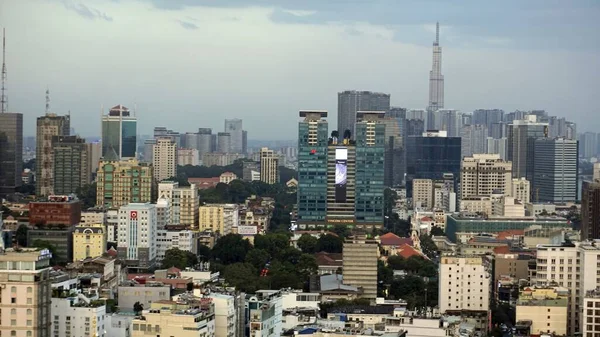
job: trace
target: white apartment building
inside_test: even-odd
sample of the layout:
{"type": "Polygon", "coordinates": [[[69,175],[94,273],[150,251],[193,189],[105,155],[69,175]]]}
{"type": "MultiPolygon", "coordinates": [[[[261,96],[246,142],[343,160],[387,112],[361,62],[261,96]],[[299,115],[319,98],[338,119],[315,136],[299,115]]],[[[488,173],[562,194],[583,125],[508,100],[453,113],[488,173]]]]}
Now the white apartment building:
{"type": "Polygon", "coordinates": [[[207,231],[218,232],[222,235],[226,235],[232,232],[232,228],[239,225],[239,205],[235,204],[208,204],[199,207],[199,231],[207,231]]]}
{"type": "Polygon", "coordinates": [[[170,209],[169,212],[171,217],[170,224],[187,226],[192,229],[197,227],[199,207],[198,190],[194,183],[187,187],[180,187],[177,182],[165,181],[158,184],[158,198],[168,200],[170,209]]]}
{"type": "Polygon", "coordinates": [[[282,330],[282,317],[283,313],[281,292],[273,290],[259,290],[254,295],[249,297],[246,301],[250,331],[250,335],[254,337],[280,337],[282,330]]]}
{"type": "Polygon", "coordinates": [[[52,333],[52,337],[70,337],[99,336],[97,337],[109,336],[106,332],[105,322],[106,312],[106,306],[96,304],[81,294],[80,295],[67,298],[52,298],[51,310],[51,314],[53,318],[52,333]]]}
{"type": "Polygon", "coordinates": [[[321,295],[318,293],[306,293],[299,290],[291,290],[287,291],[283,291],[281,297],[282,295],[282,310],[300,308],[319,308],[321,300],[321,295]]]}
{"type": "Polygon", "coordinates": [[[157,229],[164,229],[167,225],[171,225],[172,218],[171,217],[171,207],[169,199],[163,198],[158,198],[156,203],[157,215],[157,229]]]}
{"type": "Polygon", "coordinates": [[[442,256],[439,268],[439,305],[440,313],[454,312],[458,312],[463,310],[487,312],[490,307],[490,299],[492,278],[491,275],[491,262],[484,256],[442,256]]]}
{"type": "Polygon", "coordinates": [[[433,208],[435,200],[434,189],[434,184],[433,180],[429,179],[413,179],[413,208],[423,210],[430,210],[433,208]]]}
{"type": "Polygon", "coordinates": [[[497,191],[508,196],[512,191],[512,163],[502,160],[498,154],[473,154],[473,156],[463,158],[461,166],[461,199],[473,196],[489,196],[497,191]]]}
{"type": "Polygon", "coordinates": [[[179,148],[177,151],[177,161],[178,165],[183,166],[190,165],[195,166],[199,165],[200,160],[199,156],[199,152],[197,149],[191,148],[179,148]]]}
{"type": "Polygon", "coordinates": [[[170,249],[177,248],[183,251],[188,251],[197,254],[199,232],[188,230],[172,230],[158,229],[156,243],[157,251],[157,261],[162,261],[165,256],[165,252],[170,249]]]}
{"type": "Polygon", "coordinates": [[[512,178],[512,192],[511,196],[518,200],[522,203],[525,204],[530,202],[530,198],[531,190],[530,183],[527,179],[523,178],[512,178]]]}
{"type": "Polygon", "coordinates": [[[597,290],[588,291],[583,299],[582,323],[583,321],[582,332],[581,336],[586,337],[588,336],[593,337],[600,337],[600,289],[595,289],[597,290]]]}
{"type": "Polygon", "coordinates": [[[261,181],[270,184],[274,184],[279,182],[279,158],[275,151],[267,148],[261,148],[260,153],[260,169],[261,181]]]}
{"type": "Polygon", "coordinates": [[[148,203],[131,203],[119,209],[119,219],[117,249],[119,258],[126,261],[127,265],[135,265],[141,267],[149,267],[155,264],[157,252],[156,246],[157,232],[157,220],[156,205],[148,203]]]}
{"type": "Polygon", "coordinates": [[[80,225],[86,225],[101,224],[105,224],[106,218],[106,213],[102,210],[86,210],[88,211],[83,211],[81,212],[81,216],[80,225]]]}
{"type": "Polygon", "coordinates": [[[215,336],[232,337],[236,337],[237,325],[237,318],[235,304],[235,296],[217,293],[212,293],[206,296],[211,298],[214,304],[215,314],[215,336]]]}
{"type": "Polygon", "coordinates": [[[153,146],[153,160],[152,160],[154,171],[154,177],[156,181],[161,181],[177,175],[177,144],[170,138],[158,138],[153,146]]]}
{"type": "Polygon", "coordinates": [[[568,311],[567,330],[569,336],[572,336],[579,332],[583,331],[584,325],[588,324],[586,319],[581,315],[586,309],[584,302],[584,298],[588,292],[597,289],[600,285],[600,241],[594,242],[575,242],[574,246],[562,245],[538,245],[537,250],[537,284],[541,286],[557,285],[569,289],[570,295],[568,311]]]}
{"type": "Polygon", "coordinates": [[[106,222],[107,241],[110,242],[118,242],[118,224],[119,220],[118,213],[118,209],[110,209],[106,211],[106,222]]]}

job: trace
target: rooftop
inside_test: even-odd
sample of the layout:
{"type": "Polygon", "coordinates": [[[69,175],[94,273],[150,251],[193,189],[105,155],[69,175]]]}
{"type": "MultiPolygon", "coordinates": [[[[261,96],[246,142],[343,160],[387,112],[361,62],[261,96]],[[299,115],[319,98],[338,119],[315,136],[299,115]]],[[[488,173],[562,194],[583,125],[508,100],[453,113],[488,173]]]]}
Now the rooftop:
{"type": "Polygon", "coordinates": [[[555,299],[517,299],[517,306],[530,306],[551,307],[567,307],[568,302],[568,298],[559,298],[555,299]]]}

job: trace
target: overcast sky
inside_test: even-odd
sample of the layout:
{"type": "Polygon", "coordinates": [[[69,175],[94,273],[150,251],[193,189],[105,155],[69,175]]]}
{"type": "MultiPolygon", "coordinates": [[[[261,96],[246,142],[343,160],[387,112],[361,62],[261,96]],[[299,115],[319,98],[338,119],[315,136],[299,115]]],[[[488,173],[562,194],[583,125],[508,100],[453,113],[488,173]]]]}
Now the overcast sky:
{"type": "Polygon", "coordinates": [[[73,126],[80,135],[100,135],[100,108],[120,104],[133,108],[136,104],[139,119],[138,134],[151,134],[153,126],[165,126],[181,132],[196,131],[198,127],[209,127],[222,132],[224,118],[242,118],[250,139],[295,139],[299,109],[329,109],[332,128],[336,124],[337,92],[351,89],[390,92],[392,105],[410,108],[425,108],[428,97],[428,80],[436,20],[440,20],[446,107],[468,112],[478,108],[501,108],[507,111],[545,109],[551,114],[568,117],[578,123],[578,131],[600,131],[598,96],[600,92],[600,1],[527,0],[501,1],[371,0],[0,0],[0,26],[6,26],[9,111],[25,113],[25,135],[34,135],[35,118],[44,113],[46,87],[51,90],[51,111],[61,114],[71,112],[73,126]]]}

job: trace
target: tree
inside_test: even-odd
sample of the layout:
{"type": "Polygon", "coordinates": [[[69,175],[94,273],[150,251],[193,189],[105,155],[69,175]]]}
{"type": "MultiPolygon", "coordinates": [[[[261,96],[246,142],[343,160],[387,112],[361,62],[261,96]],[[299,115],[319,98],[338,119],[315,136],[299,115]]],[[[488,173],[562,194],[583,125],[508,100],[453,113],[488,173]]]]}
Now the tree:
{"type": "Polygon", "coordinates": [[[318,252],[324,251],[330,253],[342,253],[343,247],[343,240],[337,236],[329,234],[325,234],[318,239],[317,244],[315,250],[318,252]]]}
{"type": "Polygon", "coordinates": [[[269,254],[266,250],[262,249],[256,249],[256,248],[250,251],[249,251],[247,255],[246,254],[245,262],[252,265],[255,268],[259,270],[263,268],[270,259],[270,255],[269,254]]]}
{"type": "Polygon", "coordinates": [[[422,252],[431,259],[433,259],[437,258],[438,254],[438,249],[437,247],[429,235],[421,235],[419,238],[422,252]]]}
{"type": "Polygon", "coordinates": [[[240,291],[252,293],[258,289],[258,270],[248,263],[243,263],[239,262],[228,265],[224,268],[223,275],[229,285],[233,286],[240,290],[240,291]]]}
{"type": "Polygon", "coordinates": [[[333,228],[333,230],[332,231],[341,238],[347,238],[351,233],[350,229],[345,225],[341,224],[336,224],[333,228]]]}
{"type": "Polygon", "coordinates": [[[318,267],[314,255],[308,254],[302,254],[300,257],[296,266],[296,269],[300,275],[302,275],[306,279],[317,271],[318,267]]]}
{"type": "Polygon", "coordinates": [[[436,226],[432,226],[430,233],[431,236],[445,236],[445,233],[440,227],[436,226]]]}
{"type": "Polygon", "coordinates": [[[315,253],[315,250],[317,245],[318,239],[311,235],[305,233],[298,239],[297,244],[298,248],[304,253],[306,253],[310,254],[315,253]]]}
{"type": "Polygon", "coordinates": [[[139,302],[135,302],[134,305],[133,309],[137,316],[138,315],[144,310],[143,304],[142,304],[138,301],[139,302]]]}
{"type": "Polygon", "coordinates": [[[280,256],[281,252],[290,246],[289,241],[289,236],[283,233],[269,233],[262,235],[256,235],[254,239],[254,245],[256,249],[263,249],[269,253],[273,257],[280,256]]]}
{"type": "Polygon", "coordinates": [[[84,185],[76,189],[76,193],[77,197],[81,200],[82,204],[82,208],[85,209],[96,206],[96,192],[97,186],[96,182],[92,182],[94,183],[84,185]]]}
{"type": "Polygon", "coordinates": [[[181,250],[177,248],[173,248],[165,251],[165,256],[162,262],[162,267],[166,269],[173,267],[184,269],[188,267],[194,267],[198,262],[197,256],[190,252],[181,250]]]}
{"type": "Polygon", "coordinates": [[[20,225],[17,230],[16,232],[16,236],[17,244],[22,247],[26,247],[27,245],[27,240],[28,232],[29,228],[25,225],[20,225]]]}
{"type": "Polygon", "coordinates": [[[53,244],[47,241],[36,239],[30,246],[30,247],[34,247],[42,249],[48,249],[52,255],[52,259],[51,257],[50,262],[51,265],[55,265],[57,263],[57,259],[56,248],[53,244]]]}
{"type": "Polygon", "coordinates": [[[212,253],[213,257],[221,263],[225,265],[244,261],[247,253],[252,249],[251,245],[248,240],[244,239],[241,235],[235,234],[227,234],[218,240],[213,248],[212,253]]]}
{"type": "Polygon", "coordinates": [[[393,269],[388,266],[386,266],[384,262],[378,259],[378,267],[377,271],[378,275],[378,296],[386,297],[386,292],[388,288],[391,284],[393,280],[393,269]]]}

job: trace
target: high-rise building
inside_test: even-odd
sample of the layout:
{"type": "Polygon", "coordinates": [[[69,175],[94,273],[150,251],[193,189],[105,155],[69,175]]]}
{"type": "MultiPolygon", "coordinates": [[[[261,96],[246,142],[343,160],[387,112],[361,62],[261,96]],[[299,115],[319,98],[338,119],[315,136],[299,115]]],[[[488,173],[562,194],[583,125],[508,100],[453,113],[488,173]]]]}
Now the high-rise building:
{"type": "Polygon", "coordinates": [[[535,140],[534,155],[534,172],[532,184],[532,191],[535,202],[547,202],[556,203],[573,202],[577,200],[578,194],[578,145],[576,140],[570,140],[562,138],[539,138],[535,140]]]}
{"type": "Polygon", "coordinates": [[[502,160],[506,160],[507,156],[507,138],[497,138],[487,137],[486,149],[485,153],[490,154],[498,154],[502,160]]]}
{"type": "Polygon", "coordinates": [[[111,208],[117,208],[132,203],[142,203],[151,201],[151,193],[154,180],[153,169],[152,165],[141,163],[134,159],[120,161],[100,161],[99,168],[97,174],[97,198],[96,205],[100,207],[111,208]]]}
{"type": "Polygon", "coordinates": [[[25,248],[18,251],[7,250],[0,254],[0,279],[4,279],[0,299],[0,318],[2,322],[0,326],[0,332],[1,336],[34,337],[49,337],[51,326],[51,280],[49,276],[52,255],[48,249],[38,250],[33,250],[25,248]]]}
{"type": "Polygon", "coordinates": [[[525,204],[530,202],[531,190],[531,185],[529,181],[524,178],[512,178],[512,192],[510,196],[516,199],[522,203],[525,204]]]}
{"type": "Polygon", "coordinates": [[[413,207],[416,211],[416,209],[429,210],[433,209],[435,201],[434,190],[434,181],[430,179],[414,179],[412,183],[413,183],[413,195],[412,199],[413,203],[413,207]]]}
{"type": "Polygon", "coordinates": [[[547,123],[538,123],[534,116],[527,116],[531,118],[524,120],[514,120],[508,127],[507,160],[511,161],[513,165],[513,177],[518,178],[525,177],[529,182],[533,181],[534,169],[534,162],[535,140],[538,138],[543,138],[547,136],[548,127],[547,123]]]}
{"type": "Polygon", "coordinates": [[[472,124],[479,125],[484,125],[490,133],[485,137],[492,136],[493,125],[502,122],[504,117],[504,111],[500,109],[478,109],[473,111],[472,120],[472,124]]]}
{"type": "Polygon", "coordinates": [[[597,155],[598,153],[598,138],[596,133],[590,132],[586,132],[579,135],[579,140],[581,149],[580,154],[582,158],[588,159],[597,155]]]}
{"type": "Polygon", "coordinates": [[[182,166],[190,165],[194,166],[198,166],[200,163],[198,152],[198,150],[193,148],[180,148],[178,149],[177,150],[177,165],[182,166]]]}
{"type": "Polygon", "coordinates": [[[102,116],[102,157],[117,160],[131,158],[136,158],[137,124],[137,117],[130,115],[130,110],[122,105],[118,105],[111,108],[108,114],[102,116]]]}
{"type": "Polygon", "coordinates": [[[21,175],[23,170],[23,115],[19,113],[12,113],[6,112],[0,114],[0,196],[6,196],[15,192],[15,188],[22,185],[21,175]]]}
{"type": "Polygon", "coordinates": [[[224,128],[224,132],[230,134],[230,152],[237,153],[244,153],[243,149],[244,147],[244,140],[242,123],[242,119],[225,119],[224,128]]]}
{"type": "Polygon", "coordinates": [[[154,177],[157,182],[173,177],[177,176],[177,144],[172,139],[166,138],[158,138],[153,148],[153,157],[154,177]]]}
{"type": "Polygon", "coordinates": [[[363,291],[360,297],[374,301],[377,296],[377,272],[378,244],[376,240],[368,238],[366,235],[356,235],[345,240],[343,247],[343,282],[345,284],[357,287],[362,287],[363,291]]]}
{"type": "Polygon", "coordinates": [[[238,225],[239,221],[239,205],[235,204],[208,204],[199,207],[199,230],[204,231],[208,230],[214,233],[218,233],[221,235],[226,235],[231,233],[233,227],[238,225]]]}
{"type": "Polygon", "coordinates": [[[242,133],[242,154],[247,154],[248,136],[248,132],[245,130],[243,130],[242,133]]]}
{"type": "Polygon", "coordinates": [[[265,147],[260,149],[260,171],[261,181],[270,184],[274,184],[279,182],[279,158],[275,151],[265,147]]]}
{"type": "Polygon", "coordinates": [[[509,196],[512,192],[512,163],[501,160],[499,155],[481,154],[475,154],[471,157],[464,157],[462,161],[461,172],[461,198],[480,196],[490,196],[493,194],[503,194],[509,196]]]}
{"type": "Polygon", "coordinates": [[[216,152],[223,153],[228,153],[232,152],[231,149],[231,134],[226,132],[219,132],[217,135],[217,147],[216,152]]]}
{"type": "Polygon", "coordinates": [[[492,292],[492,280],[491,276],[492,268],[491,263],[486,256],[442,256],[439,267],[439,309],[441,314],[449,314],[458,312],[467,311],[473,314],[480,311],[487,318],[492,292]],[[463,289],[463,291],[455,291],[458,289],[463,289]]]}
{"type": "Polygon", "coordinates": [[[337,130],[341,136],[347,129],[353,134],[356,121],[356,113],[359,111],[386,111],[390,110],[390,95],[385,93],[365,91],[346,91],[338,93],[338,113],[337,130]]]}
{"type": "Polygon", "coordinates": [[[461,130],[464,125],[464,121],[463,114],[457,110],[451,109],[440,109],[433,112],[434,120],[434,129],[447,131],[448,137],[460,137],[461,133],[461,130]]]}
{"type": "MultiPolygon", "coordinates": [[[[436,39],[433,44],[433,53],[432,70],[430,71],[429,90],[429,96],[428,111],[431,112],[444,108],[444,77],[441,72],[442,68],[442,48],[439,44],[439,21],[436,25],[436,39]]],[[[429,123],[428,128],[429,130],[429,123]]]]}
{"type": "Polygon", "coordinates": [[[412,180],[416,178],[425,179],[439,180],[443,179],[445,173],[452,173],[456,183],[460,176],[461,156],[461,141],[460,137],[447,137],[447,131],[440,131],[432,130],[423,133],[421,136],[409,136],[406,143],[407,183],[408,191],[410,197],[412,194],[412,180]]]}
{"type": "Polygon", "coordinates": [[[406,116],[406,109],[402,108],[392,108],[386,112],[383,122],[385,125],[385,173],[384,182],[385,186],[399,186],[403,184],[404,176],[404,152],[403,141],[406,116]]]}
{"type": "Polygon", "coordinates": [[[169,223],[175,225],[182,225],[194,230],[198,224],[198,208],[199,206],[198,191],[194,183],[187,187],[180,187],[178,182],[164,181],[158,184],[158,199],[167,199],[170,207],[169,213],[171,217],[169,223]]]}
{"type": "Polygon", "coordinates": [[[383,210],[385,159],[385,124],[381,123],[385,112],[367,111],[357,111],[356,136],[356,161],[355,184],[355,213],[357,225],[378,226],[383,226],[383,210]]]}
{"type": "Polygon", "coordinates": [[[53,156],[54,164],[53,176],[54,193],[62,195],[75,194],[77,190],[85,185],[90,183],[91,161],[88,144],[85,143],[85,139],[75,136],[53,136],[52,142],[53,144],[53,156]]]}
{"type": "Polygon", "coordinates": [[[473,125],[466,125],[462,127],[460,132],[461,142],[461,153],[462,157],[468,157],[474,154],[481,154],[486,153],[487,147],[487,141],[488,130],[485,125],[480,125],[477,124],[473,125]]]}
{"type": "Polygon", "coordinates": [[[299,117],[304,118],[299,124],[298,147],[298,186],[297,190],[298,206],[298,223],[303,224],[316,223],[325,221],[327,212],[328,168],[328,123],[325,119],[327,116],[327,111],[299,111],[299,117]]]}
{"type": "Polygon", "coordinates": [[[157,221],[156,205],[148,203],[131,203],[119,208],[118,237],[117,249],[119,258],[128,265],[137,267],[146,268],[152,267],[155,262],[157,251],[156,247],[157,221]]]}
{"type": "Polygon", "coordinates": [[[53,136],[68,136],[70,131],[70,115],[60,116],[52,113],[48,113],[44,116],[37,118],[36,141],[36,196],[42,197],[54,194],[53,190],[54,186],[53,181],[54,177],[53,140],[53,136]]]}
{"type": "MultiPolygon", "coordinates": [[[[53,324],[52,328],[53,336],[83,336],[106,337],[110,336],[104,328],[106,315],[106,305],[99,301],[93,301],[82,293],[76,296],[66,297],[52,297],[52,308],[53,324]]],[[[65,289],[61,296],[69,295],[69,290],[65,289]]]]}
{"type": "Polygon", "coordinates": [[[209,153],[212,152],[213,148],[212,129],[208,128],[199,128],[198,131],[198,143],[197,147],[199,154],[199,158],[203,158],[202,157],[205,153],[209,153]]]}
{"type": "Polygon", "coordinates": [[[600,239],[600,180],[595,180],[593,181],[584,181],[582,185],[581,208],[581,219],[582,223],[581,228],[581,235],[583,240],[592,239],[600,239]]]}

